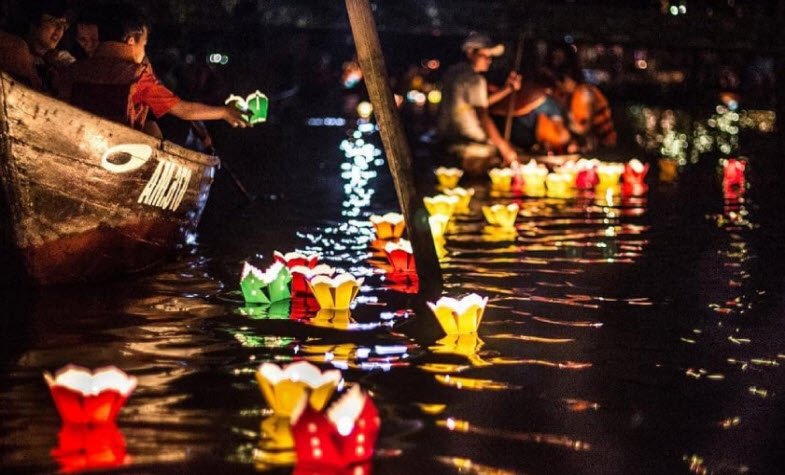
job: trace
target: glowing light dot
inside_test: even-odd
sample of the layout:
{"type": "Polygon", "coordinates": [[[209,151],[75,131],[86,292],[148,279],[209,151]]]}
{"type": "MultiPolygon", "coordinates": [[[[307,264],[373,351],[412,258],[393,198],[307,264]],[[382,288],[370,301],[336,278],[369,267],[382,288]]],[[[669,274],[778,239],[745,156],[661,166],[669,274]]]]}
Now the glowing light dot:
{"type": "Polygon", "coordinates": [[[357,108],[357,112],[360,117],[367,119],[371,116],[373,112],[373,108],[372,104],[366,101],[363,101],[358,104],[357,108]]]}
{"type": "Polygon", "coordinates": [[[427,99],[429,103],[436,104],[440,103],[442,99],[442,94],[440,90],[434,89],[429,92],[427,96],[427,99]]]}
{"type": "Polygon", "coordinates": [[[312,433],[316,433],[317,431],[317,427],[315,423],[309,423],[308,426],[308,431],[312,433]]]}
{"type": "Polygon", "coordinates": [[[313,450],[313,454],[314,458],[321,458],[322,456],[322,450],[318,448],[316,448],[313,450]]]}
{"type": "Polygon", "coordinates": [[[319,438],[317,437],[312,437],[310,441],[312,446],[319,446],[320,444],[319,438]]]}

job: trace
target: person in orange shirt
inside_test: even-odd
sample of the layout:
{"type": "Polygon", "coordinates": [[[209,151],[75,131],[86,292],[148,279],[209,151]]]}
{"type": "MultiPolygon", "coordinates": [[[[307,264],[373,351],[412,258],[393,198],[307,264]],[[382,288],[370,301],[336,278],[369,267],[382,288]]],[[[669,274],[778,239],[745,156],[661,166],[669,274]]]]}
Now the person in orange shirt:
{"type": "Polygon", "coordinates": [[[171,114],[184,120],[224,120],[234,127],[250,127],[243,113],[233,106],[216,106],[182,100],[159,82],[146,58],[145,50],[149,33],[149,23],[139,9],[127,3],[114,3],[104,6],[98,25],[101,42],[92,57],[80,60],[73,66],[70,76],[70,86],[64,98],[73,104],[103,117],[122,123],[160,138],[160,130],[154,122],[147,120],[148,112],[152,112],[155,117],[171,114]]]}
{"type": "Polygon", "coordinates": [[[577,74],[562,73],[557,76],[556,82],[557,96],[568,113],[570,130],[577,149],[583,152],[591,152],[600,147],[612,147],[616,145],[617,136],[612,119],[608,101],[597,87],[588,83],[579,83],[576,78],[577,74]]]}

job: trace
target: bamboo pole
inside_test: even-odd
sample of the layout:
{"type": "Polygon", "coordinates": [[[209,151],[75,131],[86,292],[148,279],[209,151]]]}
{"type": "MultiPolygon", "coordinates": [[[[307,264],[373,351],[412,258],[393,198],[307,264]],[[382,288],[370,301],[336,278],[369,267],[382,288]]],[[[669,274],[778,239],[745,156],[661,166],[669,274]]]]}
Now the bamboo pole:
{"type": "Polygon", "coordinates": [[[389,82],[385,63],[369,0],[346,0],[346,5],[360,65],[378,124],[381,137],[410,240],[412,245],[419,282],[420,294],[428,298],[438,297],[442,289],[442,275],[431,232],[427,212],[416,190],[411,155],[389,82]]]}
{"type": "MultiPolygon", "coordinates": [[[[514,112],[519,92],[519,90],[513,90],[509,96],[503,137],[505,141],[509,141],[511,136],[513,112],[514,112]]],[[[518,39],[516,53],[513,69],[513,71],[518,72],[521,66],[523,50],[525,38],[523,31],[520,31],[518,39]]]]}

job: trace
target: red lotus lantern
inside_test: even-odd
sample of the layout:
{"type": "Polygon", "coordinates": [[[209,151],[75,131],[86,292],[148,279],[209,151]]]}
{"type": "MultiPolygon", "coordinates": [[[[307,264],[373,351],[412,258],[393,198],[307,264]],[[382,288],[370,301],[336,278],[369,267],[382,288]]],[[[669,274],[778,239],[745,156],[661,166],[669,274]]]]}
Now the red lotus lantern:
{"type": "Polygon", "coordinates": [[[395,272],[406,272],[411,273],[415,272],[415,265],[413,252],[410,241],[401,238],[398,242],[390,242],[385,245],[384,253],[395,272]]]}
{"type": "Polygon", "coordinates": [[[586,167],[577,172],[575,180],[575,188],[582,190],[590,190],[594,188],[597,184],[599,180],[595,167],[586,167]]]}
{"type": "Polygon", "coordinates": [[[307,255],[299,252],[291,252],[284,254],[278,251],[274,251],[274,260],[283,264],[290,270],[297,266],[303,266],[309,268],[314,268],[317,264],[320,256],[316,254],[307,255]]]}
{"type": "Polygon", "coordinates": [[[622,193],[626,195],[631,195],[635,196],[645,194],[649,188],[644,181],[649,168],[649,163],[645,164],[645,165],[636,159],[631,159],[625,166],[622,176],[623,182],[622,189],[622,193]]]}
{"type": "Polygon", "coordinates": [[[98,425],[72,424],[64,423],[58,435],[59,444],[51,452],[52,457],[59,463],[62,472],[68,473],[93,469],[105,469],[114,468],[126,465],[131,462],[131,457],[127,455],[124,437],[115,424],[111,423],[98,425]]]}
{"type": "Polygon", "coordinates": [[[290,268],[292,279],[291,284],[292,294],[301,295],[313,295],[307,281],[317,275],[324,275],[331,277],[335,273],[335,269],[325,264],[321,264],[312,268],[304,266],[295,266],[290,268]]]}
{"type": "Polygon", "coordinates": [[[54,377],[47,371],[44,375],[57,409],[65,423],[80,424],[100,424],[113,423],[120,409],[136,386],[137,382],[136,378],[113,366],[96,369],[93,373],[89,369],[73,365],[67,365],[56,372],[54,377]]]}
{"type": "Polygon", "coordinates": [[[292,417],[292,430],[297,456],[297,467],[301,469],[323,470],[328,469],[341,469],[368,461],[372,457],[380,426],[380,419],[376,408],[371,399],[356,385],[350,389],[337,401],[324,411],[317,411],[307,403],[307,398],[303,397],[300,402],[301,410],[294,413],[292,417]]]}
{"type": "Polygon", "coordinates": [[[746,165],[744,161],[735,159],[729,159],[724,163],[723,176],[723,188],[743,188],[745,183],[745,167],[746,165]]]}

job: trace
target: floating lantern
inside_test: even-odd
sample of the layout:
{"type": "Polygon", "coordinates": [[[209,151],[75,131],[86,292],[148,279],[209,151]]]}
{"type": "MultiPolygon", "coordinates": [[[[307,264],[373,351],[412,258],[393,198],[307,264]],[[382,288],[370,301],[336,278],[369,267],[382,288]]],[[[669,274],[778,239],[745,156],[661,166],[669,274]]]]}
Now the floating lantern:
{"type": "Polygon", "coordinates": [[[574,185],[577,189],[584,190],[591,190],[598,184],[599,180],[597,173],[597,162],[583,159],[580,159],[576,164],[577,172],[575,175],[575,180],[574,185]]]}
{"type": "Polygon", "coordinates": [[[729,159],[724,161],[723,166],[723,188],[743,188],[745,184],[745,168],[746,164],[745,161],[734,159],[729,159]]]}
{"type": "Polygon", "coordinates": [[[131,457],[127,455],[125,439],[114,423],[109,423],[94,425],[64,423],[58,435],[58,446],[51,451],[51,455],[59,465],[62,473],[70,473],[88,470],[117,468],[131,463],[131,457]]]}
{"type": "Polygon", "coordinates": [[[269,103],[268,98],[258,90],[244,98],[231,94],[224,104],[234,103],[235,107],[241,111],[251,113],[245,118],[251,125],[266,121],[269,103]]]}
{"type": "Polygon", "coordinates": [[[335,370],[320,371],[318,367],[306,361],[300,361],[283,367],[270,363],[264,363],[260,366],[255,374],[258,384],[267,403],[277,416],[289,417],[302,398],[306,398],[308,404],[320,410],[325,406],[342,379],[341,371],[335,370]]]}
{"type": "Polygon", "coordinates": [[[349,273],[343,273],[331,278],[324,275],[318,275],[309,280],[309,285],[317,301],[322,309],[344,309],[348,308],[357,295],[364,280],[363,278],[357,279],[349,273]]]}
{"type": "Polygon", "coordinates": [[[431,216],[436,215],[443,215],[450,218],[454,212],[457,205],[460,200],[457,196],[449,196],[442,194],[431,197],[427,197],[423,198],[426,209],[431,216]]]}
{"type": "Polygon", "coordinates": [[[369,119],[373,112],[373,107],[371,103],[366,101],[363,101],[358,104],[356,109],[358,116],[364,119],[369,119]]]}
{"type": "Polygon", "coordinates": [[[526,164],[518,167],[518,173],[523,178],[524,187],[536,189],[537,188],[544,188],[545,184],[545,180],[549,172],[547,166],[538,163],[533,159],[526,164]]]}
{"type": "Polygon", "coordinates": [[[415,265],[414,256],[411,244],[408,240],[402,239],[397,242],[390,242],[385,245],[384,253],[395,272],[415,272],[415,265]]]}
{"type": "Polygon", "coordinates": [[[452,335],[476,332],[482,318],[488,298],[472,293],[459,300],[448,297],[442,297],[435,303],[428,302],[427,304],[434,314],[447,335],[452,335]]]}
{"type": "Polygon", "coordinates": [[[65,423],[78,424],[100,424],[113,423],[120,409],[136,386],[137,382],[136,378],[113,366],[99,368],[94,371],[75,365],[67,365],[56,372],[54,376],[47,372],[44,373],[44,378],[47,383],[59,414],[65,423]]]}
{"type": "Polygon", "coordinates": [[[464,174],[463,170],[456,168],[438,167],[435,171],[439,184],[443,189],[451,189],[457,187],[459,181],[464,174]]]}
{"type": "Polygon", "coordinates": [[[435,241],[440,241],[444,239],[444,235],[449,222],[449,217],[444,215],[431,215],[429,218],[429,223],[431,231],[432,236],[435,241]]]}
{"type": "Polygon", "coordinates": [[[648,190],[648,186],[644,182],[647,173],[649,169],[649,164],[642,164],[639,160],[634,158],[626,164],[622,177],[623,181],[622,192],[627,195],[642,195],[648,190]]]}
{"type": "Polygon", "coordinates": [[[489,171],[489,175],[491,180],[491,188],[496,191],[510,192],[512,184],[513,172],[511,168],[494,168],[489,171]]]}
{"type": "Polygon", "coordinates": [[[318,254],[307,255],[299,252],[291,252],[284,254],[278,251],[274,251],[274,258],[275,262],[280,262],[290,269],[297,266],[302,266],[310,268],[314,268],[317,264],[320,257],[318,254]]]}
{"type": "Polygon", "coordinates": [[[371,399],[357,386],[353,386],[337,401],[324,411],[316,410],[301,399],[300,404],[302,410],[292,415],[292,431],[299,468],[323,469],[328,468],[344,468],[368,460],[372,457],[381,422],[376,408],[371,399]]]}
{"type": "Polygon", "coordinates": [[[560,173],[549,173],[546,178],[547,192],[548,196],[561,197],[569,196],[574,179],[570,173],[558,172],[560,173]]]}
{"type": "Polygon", "coordinates": [[[377,238],[381,240],[386,240],[397,239],[401,237],[405,227],[404,218],[402,214],[392,212],[381,216],[377,215],[373,215],[369,218],[376,231],[377,238]]]}
{"type": "Polygon", "coordinates": [[[310,294],[311,291],[307,281],[318,275],[324,275],[330,277],[335,273],[335,269],[325,264],[321,264],[311,268],[303,266],[295,266],[290,268],[290,272],[292,276],[291,285],[292,293],[298,295],[303,295],[310,294]]]}
{"type": "Polygon", "coordinates": [[[475,191],[473,188],[465,189],[460,187],[456,187],[451,189],[445,189],[444,194],[448,196],[453,196],[458,197],[459,200],[455,207],[454,212],[464,214],[470,212],[469,205],[471,200],[474,195],[475,191]]]}
{"type": "Polygon", "coordinates": [[[625,169],[624,165],[616,163],[601,163],[596,168],[596,172],[598,179],[597,187],[605,189],[616,187],[619,183],[621,176],[625,169]]]}
{"type": "Polygon", "coordinates": [[[675,159],[667,157],[662,157],[658,159],[659,175],[659,180],[663,182],[672,182],[676,180],[678,172],[678,161],[675,159]]]}
{"type": "Polygon", "coordinates": [[[512,229],[515,227],[515,223],[519,210],[519,205],[516,203],[512,203],[505,206],[505,205],[498,204],[491,206],[483,206],[482,211],[488,223],[493,225],[508,229],[512,229]]]}
{"type": "Polygon", "coordinates": [[[280,262],[276,262],[263,272],[245,261],[241,276],[241,280],[240,285],[246,302],[264,304],[286,299],[291,298],[290,285],[292,277],[287,268],[280,262]]]}

